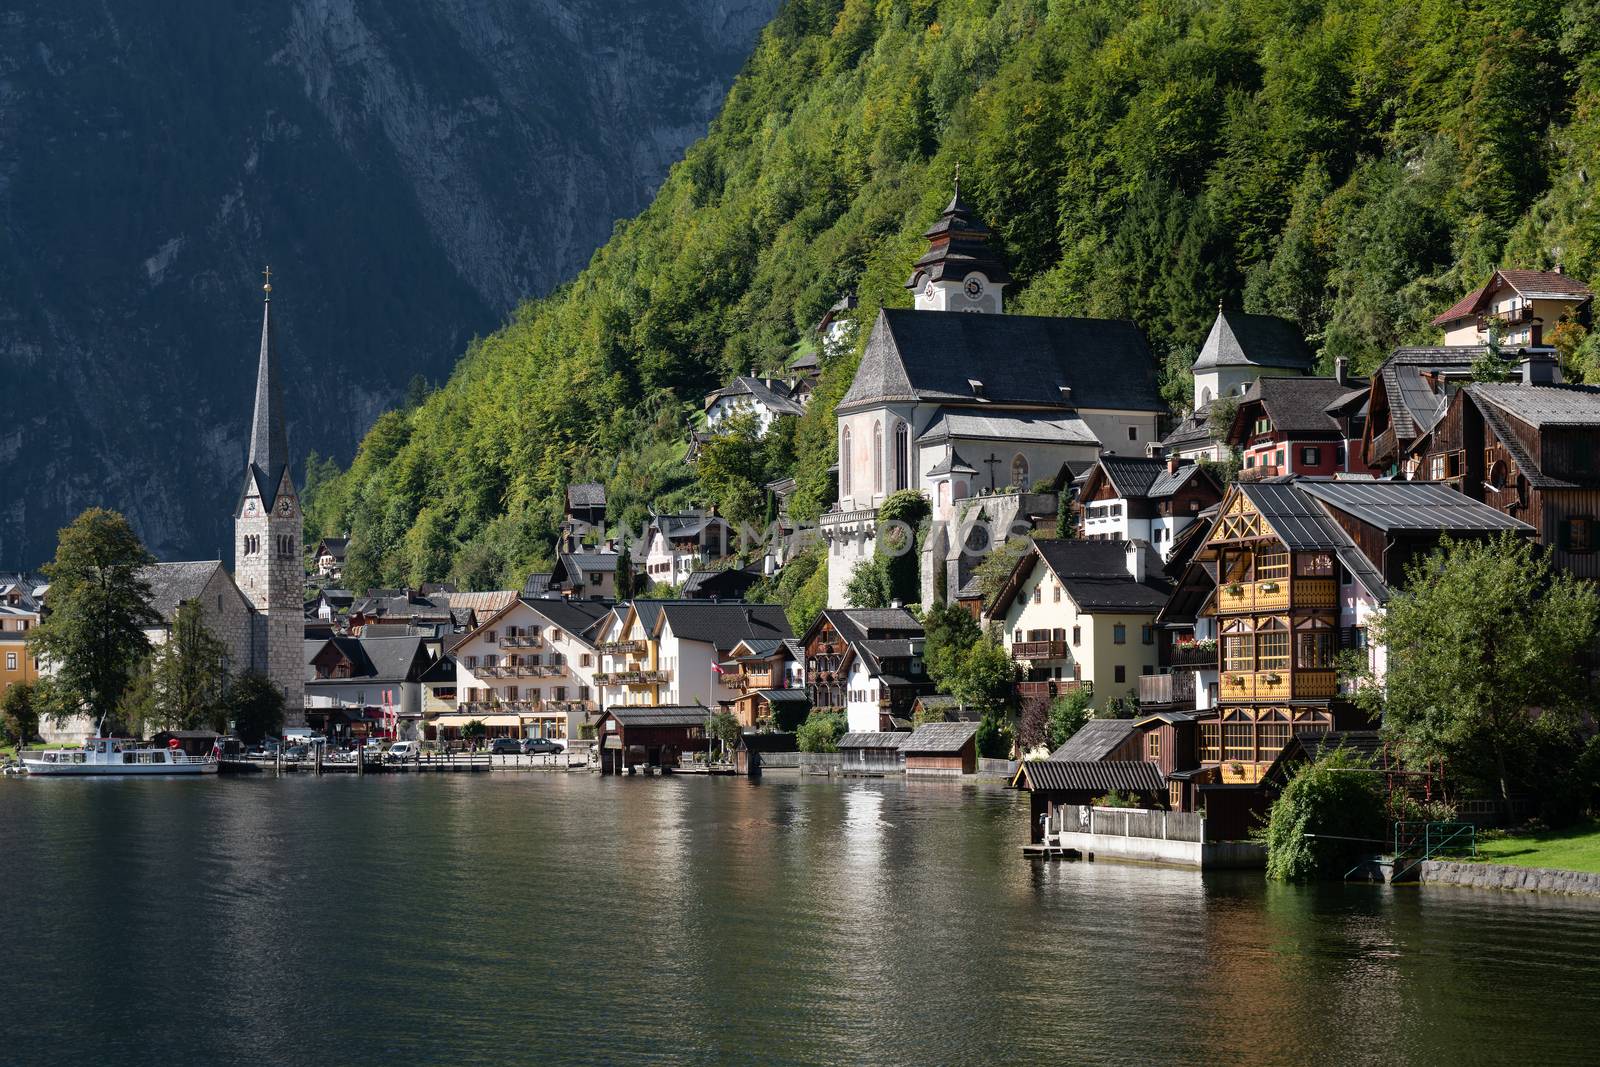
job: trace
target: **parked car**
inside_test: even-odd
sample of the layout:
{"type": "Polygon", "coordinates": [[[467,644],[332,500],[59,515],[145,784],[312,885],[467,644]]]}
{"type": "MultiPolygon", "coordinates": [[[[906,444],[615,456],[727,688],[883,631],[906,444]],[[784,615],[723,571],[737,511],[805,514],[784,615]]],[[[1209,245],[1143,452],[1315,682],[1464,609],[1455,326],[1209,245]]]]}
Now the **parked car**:
{"type": "Polygon", "coordinates": [[[419,752],[419,742],[402,740],[394,743],[383,755],[384,762],[402,762],[415,759],[419,752]]]}
{"type": "Polygon", "coordinates": [[[489,749],[490,754],[505,755],[521,754],[522,749],[522,742],[515,738],[502,737],[494,739],[490,744],[489,749]]]}
{"type": "Polygon", "coordinates": [[[310,758],[311,752],[310,745],[300,744],[290,746],[284,750],[283,757],[286,761],[302,761],[310,758]]]}
{"type": "Polygon", "coordinates": [[[564,751],[564,747],[558,740],[547,738],[528,738],[522,742],[521,751],[526,754],[556,754],[564,751]]]}

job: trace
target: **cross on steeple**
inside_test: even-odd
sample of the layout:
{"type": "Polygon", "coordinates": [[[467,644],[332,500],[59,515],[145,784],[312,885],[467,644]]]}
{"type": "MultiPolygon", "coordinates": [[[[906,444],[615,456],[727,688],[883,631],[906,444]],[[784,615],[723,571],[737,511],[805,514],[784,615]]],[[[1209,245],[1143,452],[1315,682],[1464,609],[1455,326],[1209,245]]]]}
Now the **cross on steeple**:
{"type": "Polygon", "coordinates": [[[269,301],[272,290],[270,265],[267,265],[262,272],[265,280],[262,291],[266,294],[265,299],[269,301]]]}

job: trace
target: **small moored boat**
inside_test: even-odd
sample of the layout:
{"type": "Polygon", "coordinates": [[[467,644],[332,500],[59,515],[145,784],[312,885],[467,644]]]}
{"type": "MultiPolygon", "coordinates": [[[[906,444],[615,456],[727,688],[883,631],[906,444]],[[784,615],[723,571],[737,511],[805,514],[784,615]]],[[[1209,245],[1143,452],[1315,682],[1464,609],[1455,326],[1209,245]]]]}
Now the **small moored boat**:
{"type": "Polygon", "coordinates": [[[137,741],[113,738],[92,738],[80,749],[49,750],[32,757],[26,757],[21,761],[29,775],[53,776],[124,775],[191,775],[217,772],[219,765],[215,753],[199,756],[189,754],[178,748],[153,747],[137,741]]]}

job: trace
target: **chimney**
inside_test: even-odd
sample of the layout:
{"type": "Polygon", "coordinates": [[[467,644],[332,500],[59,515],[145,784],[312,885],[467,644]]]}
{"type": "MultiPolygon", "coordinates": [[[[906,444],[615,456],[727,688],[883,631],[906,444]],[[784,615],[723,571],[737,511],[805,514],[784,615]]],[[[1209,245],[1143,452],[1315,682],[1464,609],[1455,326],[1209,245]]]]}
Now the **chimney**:
{"type": "Polygon", "coordinates": [[[1347,378],[1348,362],[1345,357],[1341,356],[1335,359],[1334,368],[1334,374],[1336,382],[1341,385],[1347,384],[1347,378]]]}
{"type": "Polygon", "coordinates": [[[1548,385],[1557,383],[1559,379],[1558,365],[1552,351],[1548,349],[1535,350],[1519,349],[1518,354],[1522,385],[1548,385]]]}
{"type": "Polygon", "coordinates": [[[1058,386],[1061,398],[1063,402],[1069,404],[1072,402],[1073,390],[1071,386],[1067,385],[1058,386]]]}
{"type": "Polygon", "coordinates": [[[1179,457],[1174,453],[1167,457],[1167,469],[1169,476],[1176,476],[1179,468],[1179,457]]]}
{"type": "Polygon", "coordinates": [[[1145,562],[1142,542],[1135,540],[1125,542],[1126,550],[1126,564],[1128,572],[1136,582],[1143,582],[1145,578],[1145,562]]]}
{"type": "Polygon", "coordinates": [[[980,399],[984,399],[984,385],[981,380],[968,378],[968,384],[974,397],[980,399]]]}
{"type": "Polygon", "coordinates": [[[890,605],[890,609],[903,609],[904,605],[903,601],[899,599],[892,599],[890,605]]]}

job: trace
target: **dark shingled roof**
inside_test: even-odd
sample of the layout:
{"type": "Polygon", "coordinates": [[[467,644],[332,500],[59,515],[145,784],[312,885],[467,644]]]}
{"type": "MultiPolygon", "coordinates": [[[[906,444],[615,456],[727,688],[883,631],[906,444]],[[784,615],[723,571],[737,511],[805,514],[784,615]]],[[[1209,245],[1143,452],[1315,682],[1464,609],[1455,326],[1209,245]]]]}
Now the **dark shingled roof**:
{"type": "Polygon", "coordinates": [[[223,566],[220,560],[159,563],[142,568],[140,575],[149,585],[151,590],[151,606],[167,623],[172,621],[180,603],[198,598],[212,577],[223,566]]]}
{"type": "MultiPolygon", "coordinates": [[[[1155,614],[1171,596],[1172,584],[1161,571],[1159,559],[1147,560],[1145,581],[1135,581],[1127,568],[1127,555],[1131,546],[1137,545],[1139,551],[1150,551],[1142,542],[1067,540],[1035,541],[1036,552],[1057,577],[1080,610],[1088,613],[1111,611],[1155,614]]],[[[1004,597],[995,604],[994,612],[998,617],[1010,600],[1004,597]]]]}
{"type": "Polygon", "coordinates": [[[908,753],[958,753],[975,735],[980,724],[976,722],[941,722],[923,724],[902,740],[901,751],[908,753]]]}
{"type": "Polygon", "coordinates": [[[782,605],[696,602],[666,602],[662,609],[666,618],[665,623],[680,640],[693,640],[709,642],[717,649],[731,649],[742,640],[777,639],[793,636],[782,605]]]}
{"type": "Polygon", "coordinates": [[[840,737],[836,747],[841,750],[850,749],[898,749],[903,741],[911,735],[909,733],[893,732],[849,732],[840,737]]]}
{"type": "Polygon", "coordinates": [[[1052,759],[1022,762],[1013,783],[1014,787],[1032,791],[1104,793],[1114,791],[1148,794],[1165,792],[1165,783],[1159,770],[1154,764],[1142,761],[1120,761],[1088,762],[1052,759]]]}
{"type": "Polygon", "coordinates": [[[549,591],[552,572],[534,572],[529,574],[525,581],[522,593],[524,597],[541,595],[549,591]]]}
{"type": "Polygon", "coordinates": [[[1447,390],[1436,392],[1421,379],[1424,372],[1435,371],[1457,378],[1465,378],[1469,373],[1473,362],[1487,351],[1484,345],[1405,347],[1395,349],[1377,372],[1384,382],[1393,430],[1401,442],[1408,442],[1435,425],[1448,406],[1449,394],[1447,390]]]}
{"type": "Polygon", "coordinates": [[[1104,759],[1126,740],[1133,731],[1133,719],[1090,719],[1061,746],[1049,755],[1051,760],[1079,761],[1099,761],[1104,759]]]}
{"type": "Polygon", "coordinates": [[[826,619],[843,639],[850,642],[897,637],[922,636],[924,631],[921,623],[908,610],[901,608],[884,609],[828,609],[822,612],[814,628],[826,619]]]}
{"type": "Polygon", "coordinates": [[[705,407],[710,408],[718,398],[747,395],[776,414],[799,416],[804,414],[804,408],[789,396],[789,387],[784,383],[775,379],[770,381],[750,376],[738,376],[728,385],[708,395],[705,407]]]}
{"type": "Polygon", "coordinates": [[[1149,498],[1158,499],[1170,496],[1201,469],[1191,459],[1180,462],[1176,475],[1169,473],[1166,459],[1105,454],[1097,462],[1105,476],[1119,496],[1125,499],[1149,498]]]}
{"type": "Polygon", "coordinates": [[[1085,421],[1075,414],[1004,411],[986,409],[976,412],[948,411],[940,415],[917,439],[917,443],[934,443],[956,439],[1000,440],[1066,444],[1099,444],[1098,439],[1085,421]]]}
{"type": "Polygon", "coordinates": [[[798,689],[762,689],[754,691],[760,696],[767,700],[769,704],[787,704],[792,705],[809,704],[810,698],[806,690],[798,689]]]}
{"type": "Polygon", "coordinates": [[[269,297],[264,303],[250,448],[246,470],[254,481],[264,507],[271,507],[288,465],[288,451],[284,417],[284,408],[277,370],[269,297]]]}
{"type": "Polygon", "coordinates": [[[837,409],[842,414],[888,401],[914,401],[1041,405],[1059,408],[1095,408],[1160,412],[1166,408],[1157,391],[1155,362],[1144,336],[1133,323],[1127,321],[885,309],[880,312],[853,382],[837,409]],[[975,398],[970,380],[982,380],[983,399],[975,398]],[[1070,398],[1063,398],[1062,387],[1071,388],[1070,398]]]}
{"type": "Polygon", "coordinates": [[[1240,311],[1220,311],[1192,369],[1199,371],[1225,366],[1251,366],[1296,369],[1309,372],[1314,364],[1314,357],[1295,322],[1274,316],[1250,314],[1240,311]]]}
{"type": "Polygon", "coordinates": [[[1241,399],[1235,419],[1233,437],[1239,439],[1250,437],[1251,408],[1259,404],[1271,422],[1273,431],[1299,439],[1334,440],[1342,438],[1341,426],[1327,410],[1351,391],[1349,385],[1332,378],[1294,377],[1265,377],[1254,382],[1241,399]]]}
{"type": "Polygon", "coordinates": [[[601,483],[570,483],[565,491],[568,509],[581,508],[602,508],[606,506],[606,497],[604,487],[601,483]]]}
{"type": "Polygon", "coordinates": [[[1485,383],[1466,386],[1473,398],[1492,404],[1504,412],[1531,426],[1542,428],[1600,428],[1600,387],[1573,384],[1531,385],[1511,383],[1485,383]]]}
{"type": "Polygon", "coordinates": [[[701,726],[707,724],[710,714],[707,708],[698,705],[686,706],[627,707],[614,705],[606,710],[625,726],[701,726]]]}

